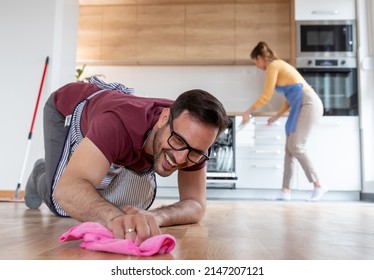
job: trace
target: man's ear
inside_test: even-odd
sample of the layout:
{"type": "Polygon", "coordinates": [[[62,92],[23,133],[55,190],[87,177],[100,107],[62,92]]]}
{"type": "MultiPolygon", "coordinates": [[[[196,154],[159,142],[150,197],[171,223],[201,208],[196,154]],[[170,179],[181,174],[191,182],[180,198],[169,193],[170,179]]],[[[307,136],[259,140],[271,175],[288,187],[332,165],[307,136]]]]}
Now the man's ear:
{"type": "Polygon", "coordinates": [[[168,123],[170,114],[170,108],[164,108],[161,113],[159,117],[158,123],[157,123],[159,128],[163,127],[164,125],[168,123]]]}

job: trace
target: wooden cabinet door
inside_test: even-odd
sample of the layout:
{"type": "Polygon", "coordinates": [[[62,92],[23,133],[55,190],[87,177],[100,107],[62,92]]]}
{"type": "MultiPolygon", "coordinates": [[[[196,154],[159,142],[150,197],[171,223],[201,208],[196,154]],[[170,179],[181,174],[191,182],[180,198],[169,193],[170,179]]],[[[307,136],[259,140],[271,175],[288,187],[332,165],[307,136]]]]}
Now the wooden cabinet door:
{"type": "Polygon", "coordinates": [[[246,64],[250,63],[249,53],[259,41],[266,41],[282,59],[290,60],[291,39],[290,0],[262,0],[220,1],[208,1],[188,2],[180,0],[174,3],[167,1],[163,3],[145,0],[132,3],[117,5],[104,5],[80,6],[80,13],[78,33],[78,44],[77,61],[84,63],[102,63],[112,65],[130,65],[134,64],[147,65],[223,65],[246,64]]]}
{"type": "Polygon", "coordinates": [[[235,4],[199,4],[194,5],[186,5],[186,32],[185,55],[186,61],[190,61],[199,64],[209,63],[234,64],[235,60],[235,41],[234,37],[235,23],[234,14],[235,8],[235,4]]]}
{"type": "Polygon", "coordinates": [[[185,10],[184,5],[139,5],[137,8],[137,35],[136,39],[137,51],[137,59],[139,64],[184,64],[185,26],[185,10]]]}
{"type": "Polygon", "coordinates": [[[102,60],[115,62],[120,61],[132,64],[136,61],[136,6],[124,5],[126,6],[108,6],[103,9],[103,19],[101,41],[101,58],[102,60]]]}
{"type": "Polygon", "coordinates": [[[291,47],[290,42],[291,38],[290,15],[290,5],[288,0],[283,1],[281,0],[280,1],[260,3],[259,2],[239,4],[236,5],[235,16],[236,20],[235,37],[235,47],[236,61],[243,61],[250,60],[250,53],[259,41],[265,41],[277,54],[281,58],[287,60],[291,59],[291,47]]]}
{"type": "Polygon", "coordinates": [[[77,60],[80,61],[84,61],[88,60],[95,61],[101,61],[101,48],[102,40],[101,36],[102,32],[101,28],[102,28],[103,6],[86,6],[84,7],[80,7],[79,25],[78,32],[78,37],[77,60]]]}

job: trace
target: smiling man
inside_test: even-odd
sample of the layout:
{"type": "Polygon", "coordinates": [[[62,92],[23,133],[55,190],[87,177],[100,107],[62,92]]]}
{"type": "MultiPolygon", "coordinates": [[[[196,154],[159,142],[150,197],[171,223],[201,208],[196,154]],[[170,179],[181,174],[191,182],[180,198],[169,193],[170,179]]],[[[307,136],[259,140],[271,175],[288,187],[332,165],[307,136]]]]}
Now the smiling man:
{"type": "Polygon", "coordinates": [[[197,89],[184,92],[174,101],[165,99],[138,97],[130,93],[129,89],[119,84],[105,84],[95,78],[89,83],[71,83],[59,89],[50,96],[44,108],[44,132],[45,158],[37,161],[26,185],[25,203],[29,208],[38,209],[43,201],[54,214],[61,216],[70,216],[82,222],[90,221],[100,223],[113,231],[115,238],[135,239],[137,235],[140,242],[150,237],[161,233],[159,227],[197,222],[204,216],[206,196],[206,162],[209,158],[209,149],[221,132],[226,128],[228,121],[225,110],[221,102],[208,92],[197,89]],[[178,171],[179,202],[147,211],[154,201],[157,187],[155,173],[161,176],[168,176],[178,171]]]}

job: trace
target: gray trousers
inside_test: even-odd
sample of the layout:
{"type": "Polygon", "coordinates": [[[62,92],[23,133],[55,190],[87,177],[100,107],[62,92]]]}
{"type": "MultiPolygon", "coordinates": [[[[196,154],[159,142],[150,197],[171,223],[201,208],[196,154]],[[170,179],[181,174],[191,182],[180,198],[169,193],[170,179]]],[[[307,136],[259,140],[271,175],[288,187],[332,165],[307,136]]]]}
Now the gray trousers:
{"type": "Polygon", "coordinates": [[[37,187],[39,195],[43,201],[53,213],[57,214],[52,201],[52,183],[64,146],[65,140],[69,131],[69,127],[65,127],[65,117],[56,110],[54,99],[54,92],[47,101],[44,107],[43,123],[44,135],[45,163],[45,172],[38,178],[37,187]]]}
{"type": "Polygon", "coordinates": [[[303,97],[302,104],[297,122],[296,131],[289,134],[286,138],[283,183],[282,188],[289,189],[295,172],[295,159],[299,162],[303,169],[308,179],[311,183],[319,180],[317,173],[310,159],[306,150],[306,144],[313,127],[321,117],[323,114],[323,104],[319,97],[314,91],[313,91],[303,93],[303,97]]]}

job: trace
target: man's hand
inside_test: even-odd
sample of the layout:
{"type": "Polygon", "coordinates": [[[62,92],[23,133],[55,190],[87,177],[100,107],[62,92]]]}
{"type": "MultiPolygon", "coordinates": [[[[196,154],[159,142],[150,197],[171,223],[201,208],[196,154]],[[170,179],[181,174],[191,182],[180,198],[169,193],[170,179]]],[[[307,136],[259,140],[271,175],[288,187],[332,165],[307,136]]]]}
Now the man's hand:
{"type": "Polygon", "coordinates": [[[138,245],[150,237],[155,236],[161,234],[161,231],[157,223],[154,215],[150,212],[143,210],[130,206],[125,206],[122,210],[124,213],[124,215],[120,215],[113,218],[107,226],[113,232],[114,238],[119,239],[128,239],[134,241],[138,245]]]}

